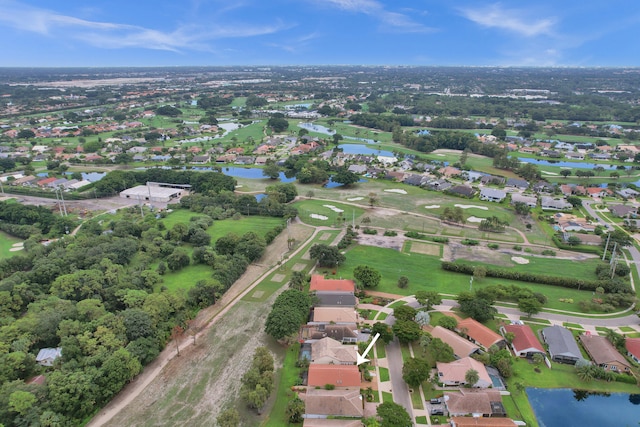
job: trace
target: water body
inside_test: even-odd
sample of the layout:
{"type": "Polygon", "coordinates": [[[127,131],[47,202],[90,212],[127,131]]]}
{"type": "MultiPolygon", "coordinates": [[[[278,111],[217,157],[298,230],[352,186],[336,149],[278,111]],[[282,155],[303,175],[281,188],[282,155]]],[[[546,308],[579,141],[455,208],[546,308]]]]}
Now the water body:
{"type": "MultiPolygon", "coordinates": [[[[333,135],[337,132],[324,126],[306,122],[301,122],[297,126],[309,131],[329,135],[333,135]]],[[[342,135],[344,139],[360,141],[370,144],[374,144],[377,142],[372,139],[363,138],[347,136],[342,135]]]]}
{"type": "MultiPolygon", "coordinates": [[[[252,179],[267,179],[263,174],[263,170],[256,168],[227,167],[222,167],[222,173],[229,176],[252,179]]],[[[287,183],[295,181],[295,177],[291,178],[287,178],[284,173],[285,172],[280,172],[279,180],[283,183],[287,183]]],[[[211,168],[201,168],[198,170],[211,170],[211,168]]]]}
{"type": "MultiPolygon", "coordinates": [[[[326,188],[334,188],[343,186],[343,184],[336,182],[333,181],[333,177],[330,177],[329,181],[323,186],[326,188]]],[[[360,183],[367,182],[367,179],[362,178],[357,182],[360,183]]]]}
{"type": "Polygon", "coordinates": [[[625,427],[638,426],[640,422],[640,394],[632,395],[620,393],[612,393],[607,395],[591,394],[587,392],[569,389],[551,389],[527,388],[526,392],[537,419],[540,427],[597,427],[608,426],[625,427]]]}
{"type": "Polygon", "coordinates": [[[542,160],[531,158],[518,157],[518,160],[523,163],[528,163],[543,166],[551,166],[571,168],[590,169],[600,166],[607,170],[617,170],[617,166],[615,165],[598,164],[594,163],[576,162],[561,161],[547,160],[542,160]]]}
{"type": "Polygon", "coordinates": [[[345,154],[349,154],[356,155],[358,154],[363,155],[370,155],[391,157],[395,155],[390,151],[367,147],[367,146],[363,144],[339,144],[338,148],[342,149],[345,154]]]}

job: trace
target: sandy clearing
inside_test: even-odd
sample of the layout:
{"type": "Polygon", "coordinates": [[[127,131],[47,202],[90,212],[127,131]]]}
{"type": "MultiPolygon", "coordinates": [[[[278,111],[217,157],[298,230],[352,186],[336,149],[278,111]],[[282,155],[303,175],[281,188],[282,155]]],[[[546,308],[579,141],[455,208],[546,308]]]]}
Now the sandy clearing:
{"type": "Polygon", "coordinates": [[[383,191],[387,192],[401,194],[407,194],[407,192],[405,190],[401,189],[386,189],[383,191]]]}
{"type": "Polygon", "coordinates": [[[315,214],[310,214],[310,217],[315,219],[324,220],[328,220],[328,217],[323,215],[315,214]]]}
{"type": "Polygon", "coordinates": [[[513,256],[515,257],[511,257],[511,260],[518,264],[528,264],[529,262],[529,260],[525,258],[521,257],[513,256]]]}
{"type": "Polygon", "coordinates": [[[440,256],[440,246],[438,245],[419,242],[413,241],[411,245],[411,249],[410,252],[414,253],[418,253],[433,256],[440,256]]]}
{"type": "Polygon", "coordinates": [[[346,200],[351,201],[359,201],[364,199],[364,197],[352,197],[354,198],[349,198],[346,200]]]}
{"type": "Polygon", "coordinates": [[[426,209],[436,209],[440,208],[440,205],[428,205],[423,207],[426,209]]]}
{"type": "Polygon", "coordinates": [[[467,222],[476,223],[481,223],[484,219],[485,218],[474,217],[476,216],[472,216],[466,219],[467,222]]]}
{"type": "Polygon", "coordinates": [[[340,209],[333,205],[323,205],[323,207],[325,207],[337,213],[340,213],[345,211],[342,209],[340,209]]]}
{"type": "Polygon", "coordinates": [[[457,204],[453,205],[462,209],[467,209],[474,208],[484,210],[488,210],[488,208],[483,206],[473,205],[457,204]]]}

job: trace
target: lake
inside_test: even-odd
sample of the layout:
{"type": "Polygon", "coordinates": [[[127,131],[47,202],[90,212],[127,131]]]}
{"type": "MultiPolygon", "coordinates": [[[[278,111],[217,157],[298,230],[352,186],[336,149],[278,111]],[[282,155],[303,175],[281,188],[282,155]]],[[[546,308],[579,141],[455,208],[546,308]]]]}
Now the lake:
{"type": "MultiPolygon", "coordinates": [[[[263,169],[255,168],[229,167],[222,167],[222,173],[229,176],[252,179],[267,179],[263,174],[263,169]]],[[[280,172],[279,182],[286,183],[295,181],[295,177],[291,178],[287,178],[284,173],[285,172],[280,172]]],[[[212,168],[208,168],[209,170],[212,168]]]]}
{"type": "Polygon", "coordinates": [[[532,158],[518,157],[518,160],[522,163],[528,163],[536,165],[545,166],[551,166],[571,168],[590,169],[600,166],[609,171],[617,170],[617,165],[598,164],[594,163],[576,162],[548,160],[543,160],[532,158]]]}
{"type": "Polygon", "coordinates": [[[595,427],[610,426],[623,427],[638,426],[640,422],[640,394],[632,395],[621,393],[601,394],[569,389],[551,389],[527,388],[526,392],[537,419],[540,427],[595,427]]]}
{"type": "MultiPolygon", "coordinates": [[[[324,126],[306,122],[302,122],[298,124],[298,127],[314,132],[329,135],[333,135],[337,132],[335,130],[328,128],[324,126]]],[[[347,136],[343,135],[343,138],[346,139],[360,141],[372,144],[376,143],[376,141],[372,139],[363,138],[347,136]]],[[[360,152],[356,154],[361,154],[360,152]]]]}
{"type": "Polygon", "coordinates": [[[342,150],[346,154],[358,155],[356,154],[365,155],[372,155],[381,156],[392,157],[395,155],[390,151],[384,150],[380,150],[376,148],[367,147],[366,145],[362,144],[342,144],[337,147],[342,150]]]}

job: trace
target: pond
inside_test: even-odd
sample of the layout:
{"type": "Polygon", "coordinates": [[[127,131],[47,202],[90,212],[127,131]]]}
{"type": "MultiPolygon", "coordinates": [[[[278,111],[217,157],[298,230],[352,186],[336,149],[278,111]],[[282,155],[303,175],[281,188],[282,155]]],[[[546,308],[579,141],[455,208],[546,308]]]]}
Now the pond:
{"type": "Polygon", "coordinates": [[[529,163],[541,166],[552,166],[569,168],[592,169],[599,166],[604,168],[606,170],[617,170],[617,166],[615,165],[600,164],[594,163],[576,162],[548,160],[543,160],[532,158],[518,157],[518,160],[522,163],[529,163]]]}
{"type": "Polygon", "coordinates": [[[363,155],[373,155],[380,156],[393,157],[394,155],[391,151],[376,149],[378,148],[370,148],[363,144],[340,144],[337,148],[342,149],[345,154],[350,154],[354,155],[358,154],[363,155]]]}
{"type": "MultiPolygon", "coordinates": [[[[222,173],[229,176],[252,179],[267,179],[263,174],[263,169],[255,168],[229,167],[222,167],[222,173]]],[[[287,183],[295,181],[295,177],[291,178],[287,178],[284,173],[285,172],[280,172],[279,181],[283,183],[287,183]]],[[[199,168],[200,171],[205,168],[199,168]]],[[[208,168],[209,170],[212,168],[208,168]]]]}
{"type": "MultiPolygon", "coordinates": [[[[343,184],[336,182],[333,181],[333,177],[330,177],[329,181],[323,186],[326,188],[332,188],[341,187],[343,184]]],[[[357,182],[360,183],[367,182],[367,179],[362,178],[357,182]]]]}
{"type": "Polygon", "coordinates": [[[567,389],[551,389],[527,388],[526,391],[540,427],[569,427],[638,426],[640,419],[640,394],[608,393],[598,393],[567,389]]]}
{"type": "MultiPolygon", "coordinates": [[[[324,126],[306,122],[301,122],[297,126],[309,131],[329,135],[333,135],[337,132],[335,130],[328,128],[324,126]]],[[[376,143],[376,141],[372,139],[363,138],[347,136],[343,135],[343,138],[346,139],[360,141],[372,144],[376,143]]]]}

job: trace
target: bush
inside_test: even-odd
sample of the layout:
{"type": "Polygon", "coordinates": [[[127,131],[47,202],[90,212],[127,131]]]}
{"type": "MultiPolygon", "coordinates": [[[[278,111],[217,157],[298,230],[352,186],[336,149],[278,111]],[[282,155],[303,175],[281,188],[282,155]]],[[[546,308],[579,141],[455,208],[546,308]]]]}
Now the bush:
{"type": "Polygon", "coordinates": [[[614,381],[619,382],[631,384],[636,384],[637,380],[632,375],[622,374],[618,374],[614,376],[614,381]]]}
{"type": "Polygon", "coordinates": [[[479,245],[479,241],[477,240],[469,239],[465,239],[461,241],[461,244],[469,246],[475,246],[479,245]]]}
{"type": "Polygon", "coordinates": [[[541,254],[547,256],[556,256],[556,252],[552,250],[548,249],[546,249],[542,251],[541,254]]]}
{"type": "Polygon", "coordinates": [[[513,250],[520,251],[522,251],[522,246],[518,245],[514,245],[513,248],[513,250]]]}
{"type": "Polygon", "coordinates": [[[499,248],[499,244],[495,243],[491,243],[487,245],[489,249],[496,250],[499,248]]]}
{"type": "Polygon", "coordinates": [[[375,229],[371,229],[367,227],[362,229],[363,234],[372,235],[377,235],[378,231],[375,229]]]}
{"type": "Polygon", "coordinates": [[[384,236],[388,236],[393,237],[397,236],[397,232],[392,230],[387,230],[384,232],[384,236]]]}

